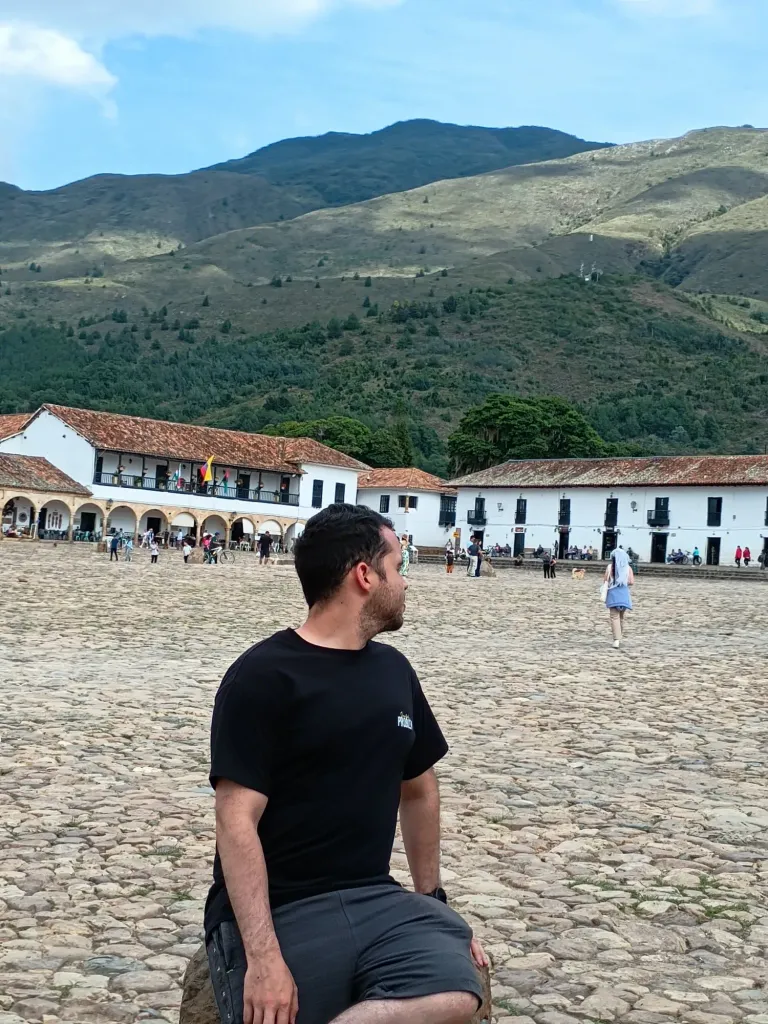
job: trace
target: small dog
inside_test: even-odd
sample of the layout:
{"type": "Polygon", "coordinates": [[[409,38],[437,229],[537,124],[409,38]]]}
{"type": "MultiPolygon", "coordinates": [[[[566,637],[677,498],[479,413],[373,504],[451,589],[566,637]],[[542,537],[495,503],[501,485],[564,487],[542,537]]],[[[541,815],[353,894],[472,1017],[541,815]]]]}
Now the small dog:
{"type": "Polygon", "coordinates": [[[579,580],[584,580],[586,575],[586,570],[582,568],[573,568],[572,571],[572,578],[579,580]]]}

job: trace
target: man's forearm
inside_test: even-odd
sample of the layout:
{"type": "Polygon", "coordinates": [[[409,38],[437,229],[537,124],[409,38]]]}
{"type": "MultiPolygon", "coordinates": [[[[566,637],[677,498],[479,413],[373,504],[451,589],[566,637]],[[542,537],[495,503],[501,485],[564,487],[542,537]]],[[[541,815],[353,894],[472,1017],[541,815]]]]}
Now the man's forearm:
{"type": "Polygon", "coordinates": [[[217,844],[230,901],[233,908],[249,963],[256,962],[271,952],[280,953],[273,925],[269,901],[267,873],[262,847],[257,831],[249,821],[226,824],[219,821],[217,825],[217,844]]]}
{"type": "Polygon", "coordinates": [[[400,808],[400,825],[408,862],[415,890],[421,893],[430,893],[440,886],[440,804],[438,784],[434,772],[417,780],[418,788],[410,795],[408,783],[403,786],[400,808]]]}

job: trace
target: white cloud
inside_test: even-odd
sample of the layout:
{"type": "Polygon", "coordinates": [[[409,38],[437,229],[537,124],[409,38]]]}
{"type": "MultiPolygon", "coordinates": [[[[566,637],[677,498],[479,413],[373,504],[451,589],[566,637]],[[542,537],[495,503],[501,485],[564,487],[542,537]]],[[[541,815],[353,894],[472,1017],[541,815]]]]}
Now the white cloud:
{"type": "MultiPolygon", "coordinates": [[[[35,0],[34,15],[36,24],[54,29],[86,45],[87,49],[98,48],[108,41],[134,36],[166,36],[188,37],[205,30],[222,29],[261,35],[293,30],[332,10],[346,6],[383,7],[396,5],[402,0],[35,0]]],[[[2,0],[3,15],[10,20],[29,18],[30,0],[2,0]]]]}
{"type": "Polygon", "coordinates": [[[715,13],[718,0],[619,0],[620,4],[626,8],[640,13],[673,17],[681,17],[702,16],[715,13]]]}
{"type": "Polygon", "coordinates": [[[20,77],[37,80],[52,85],[98,93],[103,93],[112,87],[116,80],[96,57],[82,48],[78,42],[59,31],[22,23],[10,24],[0,23],[0,77],[20,77]]]}

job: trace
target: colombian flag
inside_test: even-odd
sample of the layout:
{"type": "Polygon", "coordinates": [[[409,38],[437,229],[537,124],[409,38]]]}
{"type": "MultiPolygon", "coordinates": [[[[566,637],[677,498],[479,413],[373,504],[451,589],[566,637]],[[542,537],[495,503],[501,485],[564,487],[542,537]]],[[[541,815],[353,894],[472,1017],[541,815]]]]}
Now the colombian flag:
{"type": "Polygon", "coordinates": [[[204,484],[212,481],[213,477],[212,472],[212,464],[214,457],[213,454],[207,461],[203,475],[202,479],[204,484]]]}

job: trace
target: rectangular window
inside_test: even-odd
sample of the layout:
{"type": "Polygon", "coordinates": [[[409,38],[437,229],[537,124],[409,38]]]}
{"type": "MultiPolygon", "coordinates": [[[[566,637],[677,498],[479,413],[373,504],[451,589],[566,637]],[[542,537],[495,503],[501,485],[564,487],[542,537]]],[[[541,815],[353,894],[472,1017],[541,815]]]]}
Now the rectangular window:
{"type": "Polygon", "coordinates": [[[766,502],[765,525],[768,526],[768,498],[766,502]]]}
{"type": "Polygon", "coordinates": [[[312,503],[312,507],[317,508],[321,508],[323,503],[323,480],[313,480],[312,503]]]}
{"type": "Polygon", "coordinates": [[[380,495],[380,513],[384,515],[388,514],[390,509],[390,495],[380,495]]]}
{"type": "Polygon", "coordinates": [[[570,525],[571,519],[571,503],[570,499],[560,499],[559,518],[559,526],[565,526],[570,525]]]}
{"type": "Polygon", "coordinates": [[[655,507],[657,512],[669,512],[669,497],[664,497],[662,498],[655,498],[655,507]]]}
{"type": "Polygon", "coordinates": [[[614,498],[610,498],[606,501],[605,524],[604,522],[605,527],[610,529],[617,527],[618,517],[618,511],[619,499],[614,498]]]}
{"type": "Polygon", "coordinates": [[[418,506],[418,499],[416,496],[408,495],[400,495],[398,498],[398,504],[399,508],[407,510],[410,509],[416,509],[418,506]]]}
{"type": "Polygon", "coordinates": [[[405,509],[406,507],[407,495],[398,495],[398,508],[405,509]]]}
{"type": "Polygon", "coordinates": [[[450,527],[455,526],[456,520],[457,498],[450,496],[442,495],[440,502],[439,525],[445,527],[450,527]]]}
{"type": "Polygon", "coordinates": [[[345,483],[336,483],[335,488],[335,503],[343,503],[345,500],[345,483]]]}
{"type": "Polygon", "coordinates": [[[710,497],[708,500],[707,525],[711,527],[720,527],[722,519],[722,511],[723,499],[718,497],[710,497]]]}
{"type": "Polygon", "coordinates": [[[525,524],[527,519],[527,499],[521,498],[517,500],[515,520],[515,524],[525,524]]]}
{"type": "Polygon", "coordinates": [[[418,496],[411,495],[408,499],[408,507],[413,510],[418,509],[418,496]]]}

